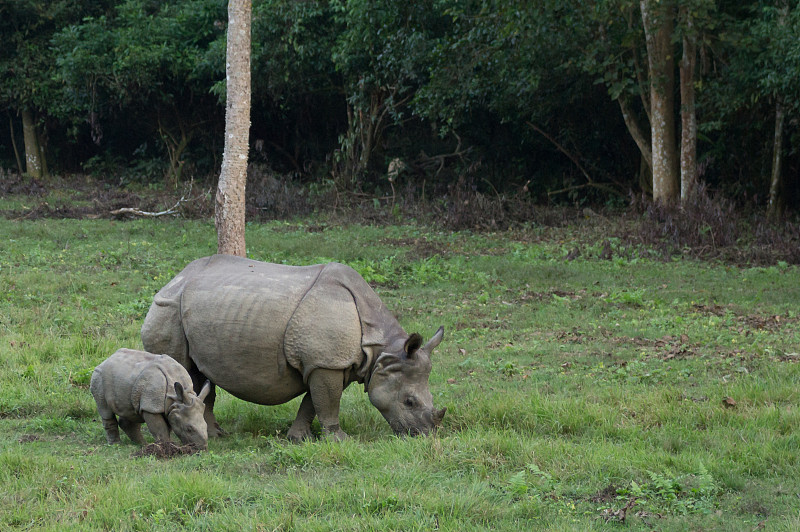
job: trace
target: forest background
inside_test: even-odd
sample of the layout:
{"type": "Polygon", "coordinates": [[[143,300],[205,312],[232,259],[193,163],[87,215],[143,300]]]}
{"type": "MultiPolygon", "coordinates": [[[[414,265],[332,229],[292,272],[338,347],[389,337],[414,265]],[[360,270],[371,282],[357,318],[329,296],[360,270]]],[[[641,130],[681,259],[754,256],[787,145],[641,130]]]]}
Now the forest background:
{"type": "MultiPolygon", "coordinates": [[[[254,0],[252,31],[251,195],[258,196],[250,209],[280,214],[285,205],[321,198],[323,203],[340,202],[343,192],[391,207],[432,197],[456,220],[460,204],[473,213],[480,197],[543,204],[627,206],[631,197],[654,197],[665,202],[686,201],[696,183],[739,207],[754,207],[777,217],[796,212],[800,193],[797,120],[800,103],[800,8],[796,2],[716,2],[705,0],[664,2],[609,0],[587,2],[456,0],[405,2],[354,0],[306,1],[254,0]]],[[[226,2],[219,0],[161,1],[12,0],[1,4],[0,102],[9,126],[0,129],[0,167],[32,176],[91,174],[113,188],[134,184],[179,189],[188,181],[211,182],[218,176],[224,131],[226,2]]],[[[512,204],[506,200],[487,221],[502,223],[512,204]]]]}

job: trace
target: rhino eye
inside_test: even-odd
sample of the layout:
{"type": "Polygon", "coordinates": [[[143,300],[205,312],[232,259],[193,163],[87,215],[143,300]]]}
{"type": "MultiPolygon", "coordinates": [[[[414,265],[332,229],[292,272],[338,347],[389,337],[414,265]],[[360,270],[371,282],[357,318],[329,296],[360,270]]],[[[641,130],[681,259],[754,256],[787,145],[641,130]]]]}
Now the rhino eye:
{"type": "Polygon", "coordinates": [[[414,402],[413,398],[409,397],[405,399],[404,404],[408,407],[412,407],[414,406],[414,402]]]}

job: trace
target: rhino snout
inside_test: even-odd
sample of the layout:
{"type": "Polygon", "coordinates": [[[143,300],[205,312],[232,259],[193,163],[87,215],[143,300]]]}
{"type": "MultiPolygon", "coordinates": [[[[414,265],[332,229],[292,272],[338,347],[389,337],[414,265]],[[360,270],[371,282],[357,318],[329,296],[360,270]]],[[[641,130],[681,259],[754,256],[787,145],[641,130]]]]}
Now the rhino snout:
{"type": "Polygon", "coordinates": [[[446,407],[439,410],[433,410],[423,415],[421,420],[407,424],[395,422],[390,424],[396,435],[407,435],[411,436],[426,435],[436,431],[441,424],[445,413],[446,413],[446,407]]]}

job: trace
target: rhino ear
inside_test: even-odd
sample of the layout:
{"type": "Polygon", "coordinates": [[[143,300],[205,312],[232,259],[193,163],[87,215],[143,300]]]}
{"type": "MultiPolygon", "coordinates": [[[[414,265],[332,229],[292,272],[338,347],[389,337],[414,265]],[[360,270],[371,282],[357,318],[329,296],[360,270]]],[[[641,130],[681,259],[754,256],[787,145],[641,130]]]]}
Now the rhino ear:
{"type": "Polygon", "coordinates": [[[415,352],[419,349],[422,344],[422,336],[416,333],[412,333],[406,341],[404,347],[405,352],[409,358],[413,358],[415,352]]]}
{"type": "Polygon", "coordinates": [[[177,399],[181,402],[186,402],[185,392],[183,387],[179,382],[175,382],[174,384],[174,388],[176,393],[177,399]]]}
{"type": "Polygon", "coordinates": [[[422,349],[430,355],[432,355],[433,350],[440,344],[443,338],[444,332],[444,327],[440,326],[436,333],[434,335],[425,345],[422,349]]]}
{"type": "Polygon", "coordinates": [[[199,399],[204,402],[205,398],[207,397],[211,390],[211,382],[208,380],[206,380],[198,396],[199,399]]]}

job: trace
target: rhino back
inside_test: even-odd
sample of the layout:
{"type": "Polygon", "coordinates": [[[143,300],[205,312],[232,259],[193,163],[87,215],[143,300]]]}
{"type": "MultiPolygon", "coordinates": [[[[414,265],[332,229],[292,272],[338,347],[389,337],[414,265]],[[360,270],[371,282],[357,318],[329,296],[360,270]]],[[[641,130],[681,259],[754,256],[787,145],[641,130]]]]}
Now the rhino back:
{"type": "Polygon", "coordinates": [[[280,404],[302,393],[305,389],[299,373],[286,362],[283,345],[286,328],[299,303],[319,276],[322,265],[299,267],[265,263],[231,256],[213,256],[204,269],[189,279],[183,289],[181,304],[181,320],[188,343],[190,356],[200,371],[216,384],[239,398],[262,404],[280,404]]]}
{"type": "MultiPolygon", "coordinates": [[[[122,348],[98,365],[93,374],[90,386],[93,395],[101,394],[114,413],[130,419],[138,419],[141,410],[140,405],[144,383],[141,379],[142,373],[147,373],[149,368],[155,367],[153,363],[163,357],[146,352],[122,348]]],[[[160,399],[163,410],[164,395],[163,390],[160,399]]],[[[162,374],[161,380],[166,382],[162,374]]],[[[147,397],[153,393],[145,393],[147,397]]]]}

